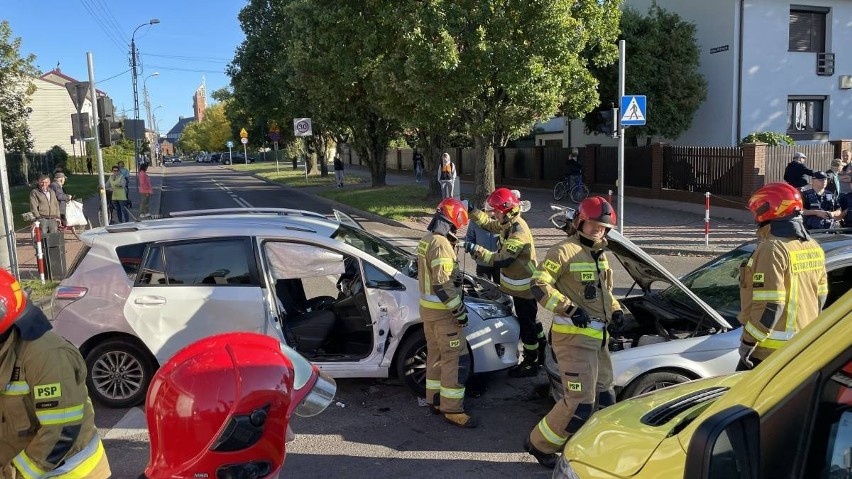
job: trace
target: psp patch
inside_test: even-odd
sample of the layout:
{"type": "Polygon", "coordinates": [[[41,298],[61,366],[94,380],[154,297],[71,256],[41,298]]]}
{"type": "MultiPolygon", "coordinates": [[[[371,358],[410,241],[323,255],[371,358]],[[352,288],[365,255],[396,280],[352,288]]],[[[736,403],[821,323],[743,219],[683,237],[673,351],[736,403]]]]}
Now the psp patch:
{"type": "Polygon", "coordinates": [[[753,287],[763,287],[765,282],[765,277],[764,273],[754,273],[753,276],[752,280],[753,284],[753,287]]]}
{"type": "Polygon", "coordinates": [[[582,383],[578,382],[567,382],[567,385],[568,391],[579,392],[583,391],[582,390],[582,383]]]}
{"type": "Polygon", "coordinates": [[[38,401],[43,400],[61,398],[61,387],[60,383],[51,383],[53,384],[36,385],[33,390],[34,394],[34,399],[38,401]]]}
{"type": "Polygon", "coordinates": [[[559,272],[560,264],[556,262],[549,259],[546,259],[543,265],[545,269],[553,275],[555,275],[559,272]]]}
{"type": "Polygon", "coordinates": [[[460,340],[458,339],[454,339],[456,340],[450,340],[449,342],[449,346],[453,348],[459,347],[460,345],[460,340]]]}
{"type": "Polygon", "coordinates": [[[580,274],[580,278],[581,282],[590,282],[595,280],[595,273],[593,272],[581,272],[580,274]]]}

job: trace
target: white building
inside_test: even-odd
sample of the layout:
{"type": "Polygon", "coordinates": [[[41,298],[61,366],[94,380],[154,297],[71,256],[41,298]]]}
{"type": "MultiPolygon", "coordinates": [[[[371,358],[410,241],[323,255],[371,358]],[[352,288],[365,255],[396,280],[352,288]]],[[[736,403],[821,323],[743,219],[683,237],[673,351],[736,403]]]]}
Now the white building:
{"type": "MultiPolygon", "coordinates": [[[[70,155],[76,150],[80,155],[81,147],[80,141],[73,146],[71,142],[72,130],[71,114],[77,113],[73,102],[65,86],[69,82],[76,82],[76,80],[63,74],[57,69],[32,80],[35,90],[30,99],[29,106],[32,110],[28,121],[28,125],[34,142],[33,151],[41,153],[49,151],[53,146],[59,145],[70,155]]],[[[92,108],[90,99],[87,94],[82,110],[91,116],[92,108]]],[[[99,95],[104,93],[98,90],[99,95]]]]}

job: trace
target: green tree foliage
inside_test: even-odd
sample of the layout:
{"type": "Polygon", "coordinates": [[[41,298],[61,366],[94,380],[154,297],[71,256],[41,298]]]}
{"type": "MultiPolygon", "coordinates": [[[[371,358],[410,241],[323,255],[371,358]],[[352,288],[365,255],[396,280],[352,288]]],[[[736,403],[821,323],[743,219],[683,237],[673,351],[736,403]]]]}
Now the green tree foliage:
{"type": "Polygon", "coordinates": [[[48,151],[47,155],[53,159],[55,164],[65,164],[68,159],[68,154],[60,145],[55,145],[48,151]]]}
{"type": "MultiPolygon", "coordinates": [[[[621,19],[622,38],[626,43],[626,68],[625,89],[627,94],[643,94],[647,96],[647,124],[643,126],[631,126],[624,131],[628,138],[656,135],[675,140],[690,127],[694,115],[707,96],[707,82],[698,70],[700,64],[695,25],[683,20],[679,15],[667,11],[655,5],[650,8],[647,17],[629,7],[624,10],[621,19]]],[[[612,105],[619,106],[617,95],[618,72],[616,65],[605,68],[595,68],[595,75],[600,82],[601,105],[598,110],[585,116],[584,120],[588,130],[595,131],[600,121],[597,111],[611,109],[612,105]]]]}
{"type": "Polygon", "coordinates": [[[771,146],[793,145],[794,141],[791,137],[783,133],[769,132],[753,132],[742,139],[741,144],[752,143],[765,143],[771,146]]]}
{"type": "Polygon", "coordinates": [[[27,152],[33,147],[33,142],[27,122],[30,110],[28,106],[30,95],[35,91],[35,87],[31,82],[31,78],[36,76],[40,73],[34,65],[35,56],[31,54],[22,57],[20,53],[21,41],[20,37],[13,37],[9,21],[2,20],[0,24],[0,122],[2,126],[5,148],[10,151],[27,152]]]}

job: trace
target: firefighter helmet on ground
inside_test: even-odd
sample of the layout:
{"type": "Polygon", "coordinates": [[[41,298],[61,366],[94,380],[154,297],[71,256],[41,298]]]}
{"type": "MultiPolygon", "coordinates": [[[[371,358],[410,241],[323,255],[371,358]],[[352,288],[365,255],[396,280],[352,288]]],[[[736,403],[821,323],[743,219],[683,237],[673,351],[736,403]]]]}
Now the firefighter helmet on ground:
{"type": "Polygon", "coordinates": [[[0,334],[6,332],[22,313],[25,308],[26,302],[20,283],[12,274],[5,270],[0,270],[0,334]]]}
{"type": "Polygon", "coordinates": [[[595,221],[608,228],[614,228],[617,221],[616,213],[608,201],[602,197],[596,196],[587,198],[580,202],[576,213],[574,217],[574,225],[579,231],[581,228],[581,223],[586,220],[595,221]]]}
{"type": "Polygon", "coordinates": [[[486,202],[492,209],[506,215],[517,213],[519,210],[519,198],[512,193],[512,191],[506,188],[498,188],[487,197],[486,202]]]}
{"type": "Polygon", "coordinates": [[[468,224],[469,218],[466,206],[460,200],[453,198],[447,198],[440,202],[437,208],[437,213],[441,214],[444,217],[458,229],[468,224]]]}
{"type": "Polygon", "coordinates": [[[784,217],[803,211],[803,204],[800,190],[786,183],[777,182],[768,184],[758,189],[750,198],[747,204],[747,208],[754,214],[756,223],[761,223],[771,220],[784,217]]]}

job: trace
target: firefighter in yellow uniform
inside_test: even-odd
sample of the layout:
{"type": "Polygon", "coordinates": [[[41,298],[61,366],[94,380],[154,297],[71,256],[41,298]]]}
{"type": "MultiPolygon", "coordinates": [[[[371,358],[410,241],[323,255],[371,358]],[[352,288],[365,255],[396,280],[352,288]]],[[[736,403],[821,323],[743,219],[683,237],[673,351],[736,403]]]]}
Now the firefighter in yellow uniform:
{"type": "Polygon", "coordinates": [[[507,188],[498,188],[486,198],[486,204],[495,211],[495,218],[490,218],[486,212],[476,209],[472,210],[471,217],[474,222],[485,230],[499,234],[498,251],[493,252],[473,243],[465,243],[465,249],[477,261],[484,265],[500,268],[500,288],[502,292],[512,296],[516,315],[519,321],[521,340],[524,348],[522,362],[508,372],[514,378],[534,376],[538,373],[538,367],[544,364],[544,352],[546,340],[542,325],[537,319],[537,305],[530,288],[530,282],[536,267],[536,252],[532,234],[526,222],[520,216],[520,200],[507,188]]]}
{"type": "Polygon", "coordinates": [[[455,249],[457,230],[468,224],[468,214],[465,206],[458,199],[446,198],[439,204],[425,235],[420,241],[417,248],[420,297],[420,314],[423,322],[427,348],[426,383],[426,401],[434,414],[442,414],[446,421],[457,426],[467,428],[475,427],[476,423],[464,410],[465,384],[470,373],[471,361],[468,353],[464,328],[468,323],[467,313],[459,289],[461,274],[455,249]]]}
{"type": "Polygon", "coordinates": [[[51,331],[51,326],[44,314],[26,299],[17,280],[5,270],[0,271],[0,386],[0,479],[79,478],[98,479],[110,477],[111,473],[105,452],[94,423],[94,413],[85,384],[86,366],[78,350],[65,340],[51,331]]]}
{"type": "Polygon", "coordinates": [[[818,316],[825,302],[828,291],[824,252],[818,243],[811,239],[803,224],[801,213],[803,209],[801,194],[797,189],[785,183],[771,183],[757,190],[749,200],[747,207],[755,216],[758,227],[757,234],[759,241],[751,257],[740,267],[741,311],[738,318],[743,325],[738,370],[747,370],[754,367],[783,345],[818,316]]]}
{"type": "Polygon", "coordinates": [[[581,202],[574,218],[564,225],[569,238],[551,247],[533,276],[532,291],[539,303],[554,314],[551,330],[552,347],[558,363],[564,389],[564,396],[533,429],[525,442],[525,450],[536,458],[540,464],[553,469],[566,440],[587,421],[595,409],[612,405],[615,401],[613,372],[607,338],[609,326],[620,327],[625,319],[620,305],[613,295],[613,277],[605,251],[607,242],[604,237],[616,221],[616,215],[610,204],[602,197],[590,197],[581,202]]]}

